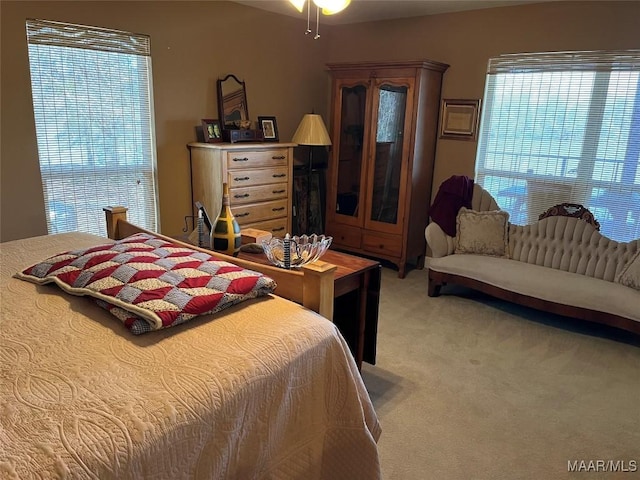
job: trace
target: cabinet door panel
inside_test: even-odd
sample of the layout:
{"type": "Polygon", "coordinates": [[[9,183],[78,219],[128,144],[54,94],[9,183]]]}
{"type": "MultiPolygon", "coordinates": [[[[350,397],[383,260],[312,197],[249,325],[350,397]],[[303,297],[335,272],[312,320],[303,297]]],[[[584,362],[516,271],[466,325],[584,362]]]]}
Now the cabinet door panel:
{"type": "Polygon", "coordinates": [[[414,79],[409,79],[377,80],[373,91],[375,136],[372,142],[374,149],[371,156],[368,189],[368,208],[365,223],[366,227],[384,232],[401,234],[408,177],[408,167],[411,125],[414,79]]]}
{"type": "Polygon", "coordinates": [[[363,163],[366,161],[367,127],[369,81],[338,80],[334,87],[337,93],[334,116],[334,126],[333,137],[335,144],[333,151],[330,169],[330,182],[331,188],[327,197],[328,221],[335,220],[345,224],[362,226],[364,215],[364,187],[366,175],[366,169],[363,163]]]}

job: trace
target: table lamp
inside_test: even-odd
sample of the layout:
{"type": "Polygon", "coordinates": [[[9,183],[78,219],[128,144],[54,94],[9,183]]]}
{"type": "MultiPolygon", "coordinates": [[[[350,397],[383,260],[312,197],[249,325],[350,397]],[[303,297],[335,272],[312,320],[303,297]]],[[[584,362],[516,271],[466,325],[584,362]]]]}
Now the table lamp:
{"type": "Polygon", "coordinates": [[[292,138],[292,142],[300,145],[309,146],[309,160],[307,174],[307,228],[309,228],[311,208],[311,175],[313,167],[313,147],[320,146],[328,146],[333,145],[321,116],[318,114],[311,113],[305,114],[292,138]]]}

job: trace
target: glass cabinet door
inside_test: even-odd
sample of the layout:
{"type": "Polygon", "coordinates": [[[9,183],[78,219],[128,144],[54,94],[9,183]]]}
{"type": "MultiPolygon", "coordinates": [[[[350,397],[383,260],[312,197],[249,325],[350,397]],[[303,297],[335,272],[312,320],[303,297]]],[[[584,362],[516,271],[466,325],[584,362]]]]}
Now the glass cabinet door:
{"type": "Polygon", "coordinates": [[[363,207],[362,202],[361,177],[362,179],[365,144],[365,121],[367,94],[368,85],[364,84],[340,86],[340,92],[341,104],[340,108],[339,141],[335,147],[337,151],[336,166],[337,170],[335,207],[335,213],[343,216],[356,218],[360,217],[363,207]]]}
{"type": "Polygon", "coordinates": [[[373,170],[370,174],[369,185],[371,200],[367,223],[376,222],[394,225],[398,223],[400,213],[400,202],[403,197],[403,185],[407,180],[403,171],[403,163],[405,144],[409,139],[405,139],[405,131],[409,131],[405,122],[409,122],[407,115],[408,100],[410,93],[410,86],[399,82],[382,82],[375,91],[376,101],[374,105],[376,112],[376,128],[374,150],[372,157],[373,165],[373,170]]]}

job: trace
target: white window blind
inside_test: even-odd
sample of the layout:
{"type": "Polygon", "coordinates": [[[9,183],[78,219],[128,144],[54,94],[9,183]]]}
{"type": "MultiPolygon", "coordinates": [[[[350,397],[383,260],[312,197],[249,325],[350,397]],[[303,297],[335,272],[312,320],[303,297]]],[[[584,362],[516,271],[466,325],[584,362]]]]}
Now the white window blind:
{"type": "Polygon", "coordinates": [[[502,55],[489,61],[476,164],[476,181],[491,193],[501,207],[509,212],[511,223],[524,224],[533,222],[549,207],[565,202],[582,204],[591,210],[601,225],[601,232],[613,240],[626,241],[640,237],[640,50],[607,52],[562,52],[502,55]]]}
{"type": "Polygon", "coordinates": [[[151,77],[150,41],[148,36],[88,26],[30,19],[26,21],[34,112],[38,150],[49,233],[83,231],[105,236],[106,230],[102,208],[108,205],[128,206],[131,221],[153,231],[158,231],[156,189],[156,161],[151,77]]]}

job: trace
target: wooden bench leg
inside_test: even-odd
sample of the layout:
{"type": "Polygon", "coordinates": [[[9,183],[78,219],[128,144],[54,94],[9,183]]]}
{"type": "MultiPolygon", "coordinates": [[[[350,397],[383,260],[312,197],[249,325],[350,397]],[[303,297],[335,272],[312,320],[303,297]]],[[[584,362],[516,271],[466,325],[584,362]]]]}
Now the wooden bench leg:
{"type": "Polygon", "coordinates": [[[428,296],[431,297],[436,297],[440,295],[440,291],[441,287],[443,284],[435,279],[431,276],[431,270],[429,270],[428,273],[428,296]]]}
{"type": "Polygon", "coordinates": [[[431,297],[436,297],[440,295],[440,293],[441,285],[432,280],[429,280],[428,285],[428,296],[431,297]]]}

